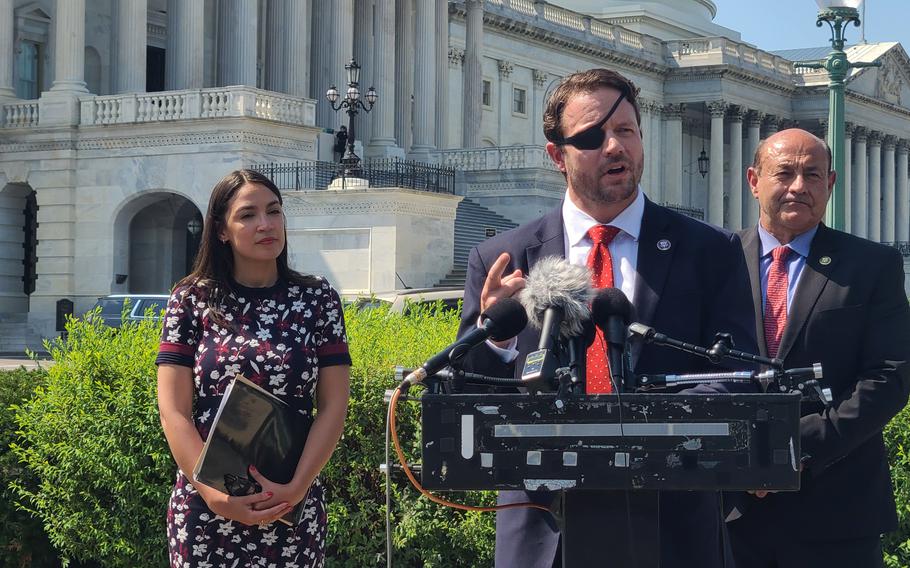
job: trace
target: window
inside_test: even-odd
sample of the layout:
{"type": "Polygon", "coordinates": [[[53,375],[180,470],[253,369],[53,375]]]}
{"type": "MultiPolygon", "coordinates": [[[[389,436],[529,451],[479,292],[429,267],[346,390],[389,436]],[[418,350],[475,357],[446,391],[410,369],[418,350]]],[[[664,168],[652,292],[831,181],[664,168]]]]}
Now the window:
{"type": "Polygon", "coordinates": [[[487,80],[482,80],[482,105],[486,107],[492,107],[492,86],[491,81],[487,80]]]}
{"type": "Polygon", "coordinates": [[[513,113],[520,114],[526,114],[526,89],[514,87],[513,90],[513,100],[512,109],[513,113]]]}
{"type": "Polygon", "coordinates": [[[39,83],[39,78],[40,48],[39,44],[29,41],[21,41],[19,51],[16,58],[16,62],[18,79],[16,85],[16,94],[19,99],[34,99],[38,98],[41,86],[39,83]]]}

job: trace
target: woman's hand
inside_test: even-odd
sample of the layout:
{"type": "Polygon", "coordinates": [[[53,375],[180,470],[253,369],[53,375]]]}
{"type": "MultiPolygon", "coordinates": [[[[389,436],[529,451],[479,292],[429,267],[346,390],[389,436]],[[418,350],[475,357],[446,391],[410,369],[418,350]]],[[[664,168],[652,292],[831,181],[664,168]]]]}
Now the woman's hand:
{"type": "Polygon", "coordinates": [[[274,494],[267,490],[249,496],[231,496],[214,488],[198,484],[193,484],[213,512],[227,519],[232,520],[248,525],[264,525],[276,521],[294,508],[286,501],[276,501],[274,494]]]}
{"type": "Polygon", "coordinates": [[[263,493],[267,493],[271,496],[264,500],[258,502],[253,506],[257,510],[265,510],[275,506],[281,503],[286,503],[291,510],[305,498],[312,482],[312,479],[302,487],[292,482],[288,484],[279,484],[268,479],[252,465],[249,465],[249,475],[262,487],[263,493]]]}

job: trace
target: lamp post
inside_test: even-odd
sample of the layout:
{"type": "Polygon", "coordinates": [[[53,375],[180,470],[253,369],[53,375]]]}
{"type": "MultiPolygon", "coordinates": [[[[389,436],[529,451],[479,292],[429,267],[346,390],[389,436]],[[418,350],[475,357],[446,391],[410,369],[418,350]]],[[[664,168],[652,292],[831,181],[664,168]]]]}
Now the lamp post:
{"type": "Polygon", "coordinates": [[[844,176],[845,158],[845,80],[851,68],[878,66],[880,63],[850,62],[844,51],[845,40],[844,33],[846,26],[851,22],[856,26],[861,25],[858,8],[863,0],[816,0],[819,10],[816,25],[821,28],[824,22],[830,26],[832,50],[826,59],[819,61],[803,61],[794,63],[794,68],[825,69],[829,77],[829,107],[827,141],[832,151],[832,168],[837,174],[834,190],[826,211],[825,224],[842,231],[845,227],[845,180],[844,176]]]}
{"type": "Polygon", "coordinates": [[[345,174],[349,175],[357,170],[360,160],[354,151],[355,133],[353,119],[361,111],[369,113],[378,99],[378,92],[371,86],[365,95],[366,103],[361,99],[359,86],[360,67],[353,58],[344,66],[348,80],[348,87],[343,99],[336,105],[341,95],[334,84],[328,89],[325,96],[335,112],[344,108],[349,118],[348,128],[347,149],[340,162],[345,168],[345,174]]]}

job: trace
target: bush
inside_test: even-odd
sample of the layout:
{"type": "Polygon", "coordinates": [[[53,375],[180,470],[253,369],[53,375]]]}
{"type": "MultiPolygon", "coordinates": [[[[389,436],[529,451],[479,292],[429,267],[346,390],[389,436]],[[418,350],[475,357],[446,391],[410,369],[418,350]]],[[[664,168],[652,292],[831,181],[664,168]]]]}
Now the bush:
{"type": "Polygon", "coordinates": [[[9,447],[15,440],[16,425],[14,411],[9,407],[25,403],[32,398],[35,388],[45,383],[45,370],[28,370],[21,368],[17,370],[0,372],[0,568],[48,567],[58,565],[57,555],[50,543],[39,520],[16,505],[16,493],[8,486],[15,481],[25,486],[36,487],[37,479],[19,463],[15,454],[9,451],[9,447]]]}
{"type": "Polygon", "coordinates": [[[884,433],[893,483],[899,523],[898,531],[885,535],[884,544],[886,567],[891,568],[904,568],[910,565],[910,407],[905,407],[885,428],[884,433]]]}
{"type": "MultiPolygon", "coordinates": [[[[415,367],[450,343],[455,337],[459,319],[459,313],[444,310],[441,305],[416,306],[405,316],[389,313],[387,307],[359,311],[350,307],[345,314],[353,363],[350,407],[343,438],[322,476],[329,489],[329,519],[328,566],[357,567],[386,565],[384,477],[377,468],[384,460],[385,406],[382,394],[396,385],[393,369],[395,365],[415,367]]],[[[434,567],[489,566],[493,564],[494,515],[487,513],[465,513],[441,507],[421,497],[401,475],[393,488],[393,565],[434,567]]],[[[397,416],[400,439],[410,462],[419,461],[419,413],[416,403],[401,402],[397,416]]],[[[451,499],[460,502],[489,505],[495,500],[492,494],[452,494],[451,499]]],[[[398,463],[392,451],[390,461],[398,463]]]]}
{"type": "Polygon", "coordinates": [[[50,539],[64,557],[80,560],[97,560],[110,567],[157,566],[166,565],[165,522],[166,503],[175,469],[160,428],[157,410],[154,359],[158,346],[159,324],[151,320],[124,323],[120,330],[103,325],[96,316],[83,320],[70,320],[67,324],[68,339],[52,341],[45,346],[56,364],[49,368],[46,386],[38,387],[35,398],[15,410],[22,441],[11,446],[14,452],[38,481],[35,487],[17,481],[12,486],[23,502],[41,521],[50,539]]]}
{"type": "MultiPolygon", "coordinates": [[[[103,325],[97,317],[67,323],[68,340],[56,340],[46,347],[56,364],[49,369],[46,384],[37,389],[35,398],[16,407],[15,417],[21,436],[11,447],[35,481],[16,480],[12,486],[21,502],[40,520],[50,539],[64,557],[114,567],[166,565],[165,508],[176,470],[161,429],[157,411],[154,363],[161,325],[150,320],[126,323],[118,330],[103,325]]],[[[413,310],[407,315],[391,314],[387,308],[345,311],[354,366],[352,370],[352,396],[343,438],[322,476],[328,489],[330,523],[328,554],[330,566],[361,567],[385,564],[384,479],[377,468],[384,458],[384,391],[394,386],[393,364],[417,365],[453,340],[459,315],[431,305],[413,310]]],[[[393,517],[396,566],[488,566],[492,564],[493,515],[467,514],[439,507],[418,496],[405,479],[394,484],[393,517]]],[[[419,459],[418,410],[413,402],[400,404],[399,432],[412,461],[419,459]]],[[[491,494],[454,497],[460,501],[491,504],[491,494]]]]}

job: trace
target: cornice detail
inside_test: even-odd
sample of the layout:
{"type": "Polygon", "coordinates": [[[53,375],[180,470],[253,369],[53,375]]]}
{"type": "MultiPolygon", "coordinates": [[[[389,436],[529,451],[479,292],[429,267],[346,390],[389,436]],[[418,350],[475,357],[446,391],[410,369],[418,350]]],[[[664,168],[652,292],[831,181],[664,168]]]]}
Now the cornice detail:
{"type": "MultiPolygon", "coordinates": [[[[456,211],[454,204],[447,206],[435,206],[415,203],[395,198],[372,201],[349,201],[345,200],[329,203],[315,203],[306,201],[306,192],[299,192],[294,196],[301,199],[286,199],[284,209],[288,214],[301,215],[325,215],[329,216],[354,215],[400,214],[447,220],[454,220],[456,211]]],[[[343,194],[346,190],[338,190],[339,194],[343,194]]],[[[319,190],[319,194],[324,194],[325,190],[319,190]]]]}

